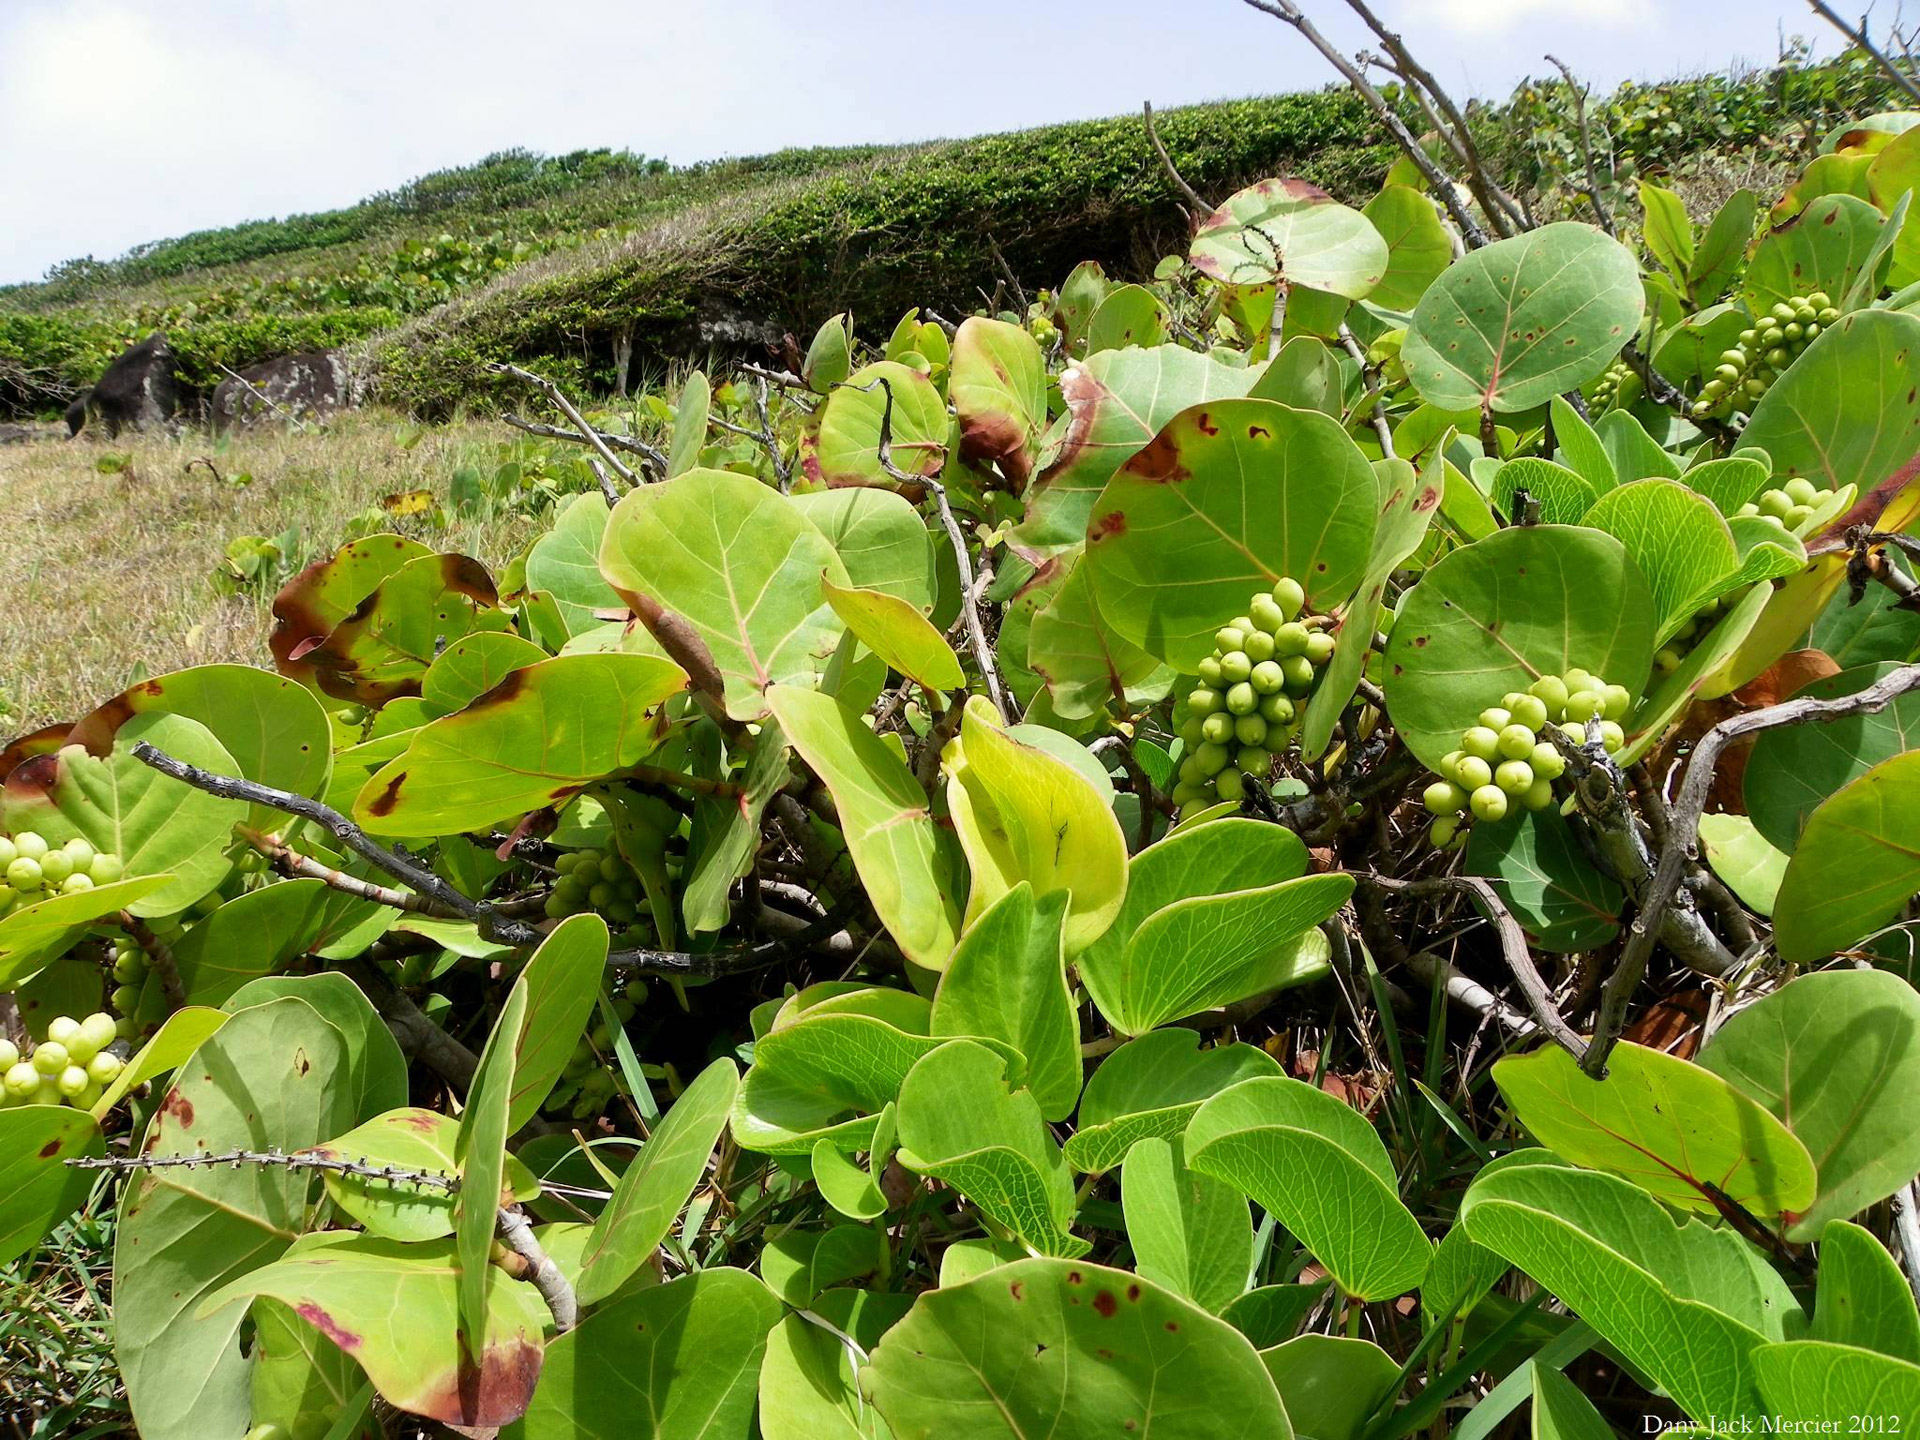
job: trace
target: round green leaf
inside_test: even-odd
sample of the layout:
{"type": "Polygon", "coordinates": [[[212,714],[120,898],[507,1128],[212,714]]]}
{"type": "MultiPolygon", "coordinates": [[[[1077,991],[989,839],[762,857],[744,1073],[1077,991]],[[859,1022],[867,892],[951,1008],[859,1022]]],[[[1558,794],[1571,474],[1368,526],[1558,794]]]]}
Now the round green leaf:
{"type": "Polygon", "coordinates": [[[1707,859],[1715,874],[1731,889],[1744,905],[1763,916],[1770,916],[1789,858],[1770,844],[1746,815],[1711,814],[1700,817],[1699,832],[1707,859]]]}
{"type": "Polygon", "coordinates": [[[975,315],[962,322],[954,336],[950,392],[959,424],[961,459],[971,465],[998,465],[1016,489],[1024,486],[1031,473],[1040,437],[1047,423],[1047,372],[1037,341],[1021,326],[975,315]]]}
{"type": "Polygon", "coordinates": [[[1839,303],[1872,258],[1884,224],[1883,216],[1865,199],[1851,194],[1834,193],[1817,196],[1799,213],[1766,233],[1754,248],[1742,289],[1749,311],[1757,316],[1778,303],[1820,290],[1839,303]]]}
{"type": "Polygon", "coordinates": [[[565,505],[552,525],[530,548],[524,565],[527,589],[548,592],[556,603],[569,634],[578,637],[603,623],[595,611],[624,609],[624,603],[600,571],[598,559],[610,512],[598,490],[577,495],[565,505]]]}
{"type": "Polygon", "coordinates": [[[1131,347],[1152,347],[1161,344],[1165,338],[1168,316],[1167,308],[1152,291],[1141,285],[1127,284],[1116,287],[1103,298],[1090,320],[1086,340],[1087,353],[1131,347]]]}
{"type": "Polygon", "coordinates": [[[1178,1149],[1166,1140],[1149,1138],[1137,1142],[1128,1152],[1122,1178],[1122,1203],[1128,1239],[1139,1275],[1189,1299],[1215,1314],[1245,1290],[1254,1259],[1254,1234],[1246,1196],[1227,1182],[1191,1171],[1182,1162],[1178,1149]]]}
{"type": "Polygon", "coordinates": [[[461,554],[424,555],[401,566],[350,612],[319,644],[299,657],[314,670],[319,687],[331,696],[373,706],[418,693],[425,673],[445,644],[476,630],[506,631],[510,625],[491,576],[479,562],[461,554]]]}
{"type": "MultiPolygon", "coordinates": [[[[331,1141],[300,1153],[318,1158],[344,1160],[458,1178],[459,1166],[456,1156],[459,1121],[427,1109],[407,1107],[380,1114],[331,1141]]],[[[438,1239],[455,1233],[454,1194],[443,1188],[328,1171],[323,1176],[329,1196],[342,1211],[371,1234],[407,1242],[438,1239]]],[[[538,1195],[538,1185],[525,1167],[509,1155],[506,1160],[504,1189],[517,1201],[538,1195]]]]}
{"type": "Polygon", "coordinates": [[[1646,1047],[1623,1041],[1610,1053],[1607,1078],[1592,1080],[1563,1048],[1551,1046],[1496,1062],[1493,1078],[1521,1123],[1552,1151],[1572,1163],[1621,1175],[1676,1208],[1718,1214],[1709,1186],[1762,1218],[1805,1210],[1815,1196],[1814,1164],[1804,1145],[1775,1117],[1712,1071],[1646,1047]]]}
{"type": "Polygon", "coordinates": [[[1559,953],[1573,953],[1606,945],[1618,934],[1623,897],[1618,884],[1587,861],[1566,819],[1552,807],[1504,823],[1472,826],[1464,865],[1467,873],[1489,878],[1536,948],[1559,953]]]}
{"type": "Polygon", "coordinates": [[[1780,1120],[1809,1150],[1818,1174],[1817,1198],[1793,1218],[1789,1239],[1817,1240],[1830,1219],[1844,1220],[1891,1195],[1920,1172],[1920,1136],[1906,1111],[1906,1099],[1920,1083],[1920,998],[1904,980],[1887,972],[1846,970],[1805,975],[1734,1015],[1700,1053],[1699,1066],[1721,1077],[1780,1120]]]}
{"type": "Polygon", "coordinates": [[[1253,593],[1288,575],[1304,586],[1315,609],[1329,610],[1355,590],[1365,569],[1383,499],[1369,463],[1337,420],[1262,400],[1224,400],[1194,406],[1174,416],[1152,441],[1121,468],[1100,494],[1087,529],[1087,556],[1101,613],[1120,636],[1189,673],[1213,649],[1213,632],[1246,607],[1253,593]]]}
{"type": "Polygon", "coordinates": [[[1299,179],[1268,179],[1238,192],[1202,221],[1190,247],[1189,258],[1197,270],[1226,285],[1254,285],[1278,281],[1357,299],[1367,296],[1388,272],[1389,246],[1366,216],[1339,203],[1319,188],[1299,179]]]}
{"type": "Polygon", "coordinates": [[[1363,212],[1388,245],[1389,258],[1386,273],[1367,298],[1375,305],[1402,311],[1412,310],[1432,283],[1453,260],[1452,240],[1429,197],[1411,186],[1387,184],[1365,206],[1363,212]]]}
{"type": "Polygon", "coordinates": [[[1322,1440],[1358,1440],[1374,1410],[1400,1385],[1401,1365],[1372,1341],[1340,1336],[1314,1334],[1301,1336],[1260,1352],[1298,1433],[1322,1440]]]}
{"type": "Polygon", "coordinates": [[[1153,1436],[1157,1440],[1290,1440],[1293,1431],[1266,1369],[1244,1336],[1196,1306],[1129,1272],[1068,1260],[1031,1259],[997,1267],[963,1284],[926,1292],[882,1340],[864,1374],[865,1388],[898,1440],[1001,1440],[1005,1436],[1058,1434],[1069,1417],[1073,1435],[1153,1436]]]}
{"type": "Polygon", "coordinates": [[[1727,523],[1710,502],[1675,480],[1650,478],[1618,486],[1600,497],[1579,523],[1619,538],[1647,583],[1655,603],[1659,628],[1656,638],[1662,640],[1718,592],[1722,581],[1737,569],[1740,558],[1727,523]]]}
{"type": "Polygon", "coordinates": [[[1579,667],[1638,694],[1648,674],[1654,649],[1653,602],[1646,583],[1618,540],[1578,526],[1509,527],[1446,556],[1406,595],[1388,641],[1384,687],[1391,717],[1410,750],[1431,769],[1459,743],[1460,732],[1507,692],[1525,689],[1535,678],[1579,667]]]}
{"type": "Polygon", "coordinates": [[[933,605],[937,589],[932,538],[918,511],[903,497],[886,490],[851,487],[792,496],[792,505],[824,534],[842,561],[852,586],[885,592],[924,610],[933,605]]]}
{"type": "Polygon", "coordinates": [[[0,1196],[0,1265],[9,1265],[32,1249],[81,1205],[92,1188],[93,1176],[87,1171],[68,1167],[66,1160],[101,1156],[105,1147],[98,1122],[89,1113],[62,1105],[33,1105],[0,1108],[0,1168],[7,1175],[7,1184],[0,1196]]]}
{"type": "Polygon", "coordinates": [[[1775,943],[1782,960],[1804,964],[1844,950],[1897,916],[1920,884],[1920,751],[1909,751],[1878,764],[1840,788],[1809,815],[1774,904],[1775,943]]]}
{"type": "Polygon", "coordinates": [[[1645,307],[1637,264],[1628,249],[1590,225],[1561,221],[1477,249],[1453,264],[1429,287],[1413,313],[1401,358],[1421,398],[1443,410],[1478,410],[1484,406],[1502,414],[1527,410],[1599,376],[1637,330],[1645,307]]]}
{"type": "Polygon", "coordinates": [[[1171,1140],[1179,1137],[1200,1105],[1215,1094],[1243,1080],[1280,1074],[1278,1063],[1262,1049],[1238,1042],[1201,1049],[1199,1032],[1179,1027],[1151,1031],[1120,1046],[1103,1060],[1084,1089],[1074,1134],[1063,1149],[1066,1160],[1078,1171],[1094,1173],[1118,1166],[1135,1143],[1148,1138],[1171,1140]]]}
{"type": "Polygon", "coordinates": [[[1309,1249],[1346,1293],[1367,1301],[1389,1299],[1421,1284],[1433,1248],[1400,1198],[1393,1163],[1373,1126],[1349,1105],[1313,1085],[1279,1076],[1246,1080],[1207,1100],[1189,1123],[1183,1141],[1190,1168],[1232,1183],[1270,1212],[1309,1249]]]}
{"type": "Polygon", "coordinates": [[[697,468],[670,481],[631,490],[612,511],[600,553],[601,572],[651,630],[681,623],[703,644],[720,672],[729,714],[750,721],[765,714],[764,690],[773,683],[819,684],[844,628],[822,595],[821,576],[846,585],[848,572],[826,537],[784,496],[749,476],[697,468]]]}
{"type": "Polygon", "coordinates": [[[1853,1347],[1812,1340],[1800,1340],[1757,1347],[1753,1359],[1755,1375],[1777,1433],[1897,1433],[1886,1425],[1920,1416],[1920,1365],[1853,1347]]]}
{"type": "Polygon", "coordinates": [[[1116,633],[1096,606],[1089,567],[1077,564],[1057,593],[1032,619],[1026,664],[1045,681],[1055,715],[1064,720],[1088,719],[1109,709],[1120,714],[1132,713],[1163,698],[1173,688],[1174,673],[1158,659],[1116,633]]]}
{"type": "Polygon", "coordinates": [[[563,805],[584,788],[643,760],[656,747],[667,725],[662,702],[685,687],[686,674],[671,662],[644,655],[608,653],[561,656],[518,669],[465,709],[415,730],[406,751],[370,777],[355,801],[355,817],[371,834],[430,837],[486,828],[539,808],[563,805]]]}
{"type": "Polygon", "coordinates": [[[867,364],[830,392],[802,449],[802,465],[809,480],[823,487],[872,486],[887,489],[900,484],[880,464],[879,450],[890,390],[892,401],[888,436],[893,467],[911,477],[937,476],[945,463],[951,423],[942,394],[926,376],[894,359],[867,364]]]}
{"type": "Polygon", "coordinates": [[[455,641],[433,661],[422,681],[422,700],[441,714],[459,710],[495,687],[510,672],[547,659],[547,653],[532,642],[507,632],[478,632],[455,641]]]}

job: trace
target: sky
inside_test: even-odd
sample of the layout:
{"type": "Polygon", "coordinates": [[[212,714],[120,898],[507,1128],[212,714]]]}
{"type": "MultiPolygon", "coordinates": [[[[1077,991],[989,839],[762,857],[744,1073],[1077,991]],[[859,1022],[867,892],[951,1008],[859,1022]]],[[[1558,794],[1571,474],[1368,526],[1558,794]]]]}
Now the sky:
{"type": "MultiPolygon", "coordinates": [[[[136,243],[252,219],[340,207],[419,175],[516,146],[555,154],[586,147],[626,148],[680,163],[800,145],[898,141],[985,133],[1187,102],[1320,87],[1333,73],[1292,29],[1236,0],[710,0],[156,0],[0,0],[0,283],[34,279],[63,258],[117,255],[136,243]]],[[[1464,95],[1503,96],[1551,50],[1598,86],[1772,61],[1782,34],[1811,37],[1825,54],[1835,43],[1799,0],[1506,0],[1372,0],[1443,83],[1464,95]]],[[[1366,42],[1341,0],[1302,0],[1310,17],[1349,54],[1366,42]]]]}

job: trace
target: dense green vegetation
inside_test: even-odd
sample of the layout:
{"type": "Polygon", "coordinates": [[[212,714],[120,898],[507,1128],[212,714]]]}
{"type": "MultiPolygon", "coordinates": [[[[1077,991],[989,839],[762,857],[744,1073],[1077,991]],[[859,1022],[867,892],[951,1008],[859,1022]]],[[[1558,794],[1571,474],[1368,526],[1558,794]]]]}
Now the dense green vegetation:
{"type": "MultiPolygon", "coordinates": [[[[864,294],[909,294],[890,327],[816,314],[782,367],[695,370],[610,411],[543,384],[558,432],[384,501],[346,545],[287,576],[276,542],[228,546],[226,583],[275,587],[269,668],[210,663],[148,678],[0,749],[0,1295],[1,1384],[33,1434],[136,1432],[146,1440],[345,1440],[419,1431],[706,1440],[1311,1437],[1901,1434],[1920,1420],[1919,1082],[1920,692],[1920,111],[1825,118],[1776,194],[1740,189],[1694,209],[1642,164],[1563,163],[1539,116],[1534,190],[1517,195],[1457,132],[1384,164],[1360,99],[1165,116],[1177,179],[1131,155],[1138,126],[1082,126],[875,158],[688,217],[712,253],[653,239],[477,287],[390,341],[389,383],[429,385],[404,358],[540,354],[545,314],[684,320],[705,302],[833,304],[838,236],[866,236],[864,294]],[[1163,235],[1148,185],[1191,185],[1214,201],[1118,275],[1039,231],[984,223],[1065,196],[1104,255],[1163,235]],[[1333,195],[1293,174],[1240,181],[1266,117],[1352,127],[1333,195]],[[523,514],[535,538],[497,568],[443,546],[454,516],[523,514]],[[1021,296],[1000,261],[1055,282],[1021,296]]],[[[1886,88],[1846,64],[1805,82],[1807,110],[1886,88]]],[[[1749,97],[1702,81],[1697,105],[1736,130],[1749,97]]]]}

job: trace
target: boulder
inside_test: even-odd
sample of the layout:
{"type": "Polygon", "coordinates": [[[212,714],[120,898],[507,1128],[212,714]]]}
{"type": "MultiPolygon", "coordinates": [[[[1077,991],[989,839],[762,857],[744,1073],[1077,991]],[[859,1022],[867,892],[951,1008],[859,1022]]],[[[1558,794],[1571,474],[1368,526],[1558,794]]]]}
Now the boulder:
{"type": "Polygon", "coordinates": [[[348,406],[352,399],[348,366],[342,353],[335,351],[303,353],[279,357],[241,370],[220,383],[212,393],[211,418],[215,431],[248,427],[270,419],[285,422],[320,417],[348,406]]]}
{"type": "MultiPolygon", "coordinates": [[[[174,356],[164,334],[157,332],[127,349],[109,365],[85,398],[81,421],[96,419],[110,436],[118,435],[122,429],[147,430],[163,426],[179,411],[182,393],[175,371],[174,356]]],[[[70,408],[67,419],[71,431],[77,434],[74,411],[70,408]]]]}

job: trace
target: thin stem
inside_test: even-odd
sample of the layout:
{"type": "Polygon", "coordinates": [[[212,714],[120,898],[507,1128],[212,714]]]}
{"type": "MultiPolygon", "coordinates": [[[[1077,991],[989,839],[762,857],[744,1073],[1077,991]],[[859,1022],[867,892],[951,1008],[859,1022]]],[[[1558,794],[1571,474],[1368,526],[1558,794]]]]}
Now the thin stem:
{"type": "Polygon", "coordinates": [[[1887,76],[1916,102],[1920,102],[1920,86],[1894,63],[1869,37],[1864,17],[1857,27],[1850,25],[1823,0],[1809,0],[1812,9],[1873,58],[1887,76]]]}
{"type": "Polygon", "coordinates": [[[1151,102],[1143,102],[1143,115],[1147,136],[1164,170],[1177,189],[1182,193],[1193,208],[1192,223],[1196,225],[1213,210],[1178,171],[1158,134],[1151,102]]]}
{"type": "Polygon", "coordinates": [[[590,425],[557,384],[540,375],[509,363],[490,363],[486,368],[489,373],[501,374],[530,383],[542,391],[562,412],[613,471],[630,485],[642,484],[641,478],[618,458],[602,436],[590,425]]]}

